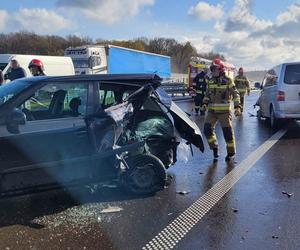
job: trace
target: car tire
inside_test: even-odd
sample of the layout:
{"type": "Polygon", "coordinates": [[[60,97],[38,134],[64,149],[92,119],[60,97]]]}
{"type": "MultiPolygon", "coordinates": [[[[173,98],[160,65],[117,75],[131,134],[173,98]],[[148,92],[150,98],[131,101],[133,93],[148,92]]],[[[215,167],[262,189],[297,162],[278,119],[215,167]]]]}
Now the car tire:
{"type": "Polygon", "coordinates": [[[165,168],[162,162],[156,157],[150,154],[142,154],[144,155],[139,155],[128,158],[126,162],[129,168],[124,174],[122,180],[123,178],[123,183],[128,191],[132,193],[139,194],[152,194],[164,188],[166,184],[167,176],[165,168]]]}
{"type": "Polygon", "coordinates": [[[269,123],[269,127],[273,129],[277,129],[279,127],[280,123],[278,118],[276,118],[273,107],[271,107],[270,110],[270,118],[268,119],[269,123]]]}

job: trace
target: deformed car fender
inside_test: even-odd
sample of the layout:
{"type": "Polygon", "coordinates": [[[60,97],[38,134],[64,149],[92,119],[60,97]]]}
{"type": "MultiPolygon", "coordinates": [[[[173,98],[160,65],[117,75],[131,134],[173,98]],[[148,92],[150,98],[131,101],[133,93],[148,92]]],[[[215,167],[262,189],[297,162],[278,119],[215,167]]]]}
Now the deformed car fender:
{"type": "Polygon", "coordinates": [[[204,152],[204,146],[203,137],[201,132],[197,124],[193,121],[190,118],[176,103],[172,101],[171,97],[161,88],[157,88],[155,92],[159,102],[170,112],[174,120],[174,125],[177,130],[182,138],[186,140],[190,143],[194,145],[199,148],[201,152],[204,152]]]}

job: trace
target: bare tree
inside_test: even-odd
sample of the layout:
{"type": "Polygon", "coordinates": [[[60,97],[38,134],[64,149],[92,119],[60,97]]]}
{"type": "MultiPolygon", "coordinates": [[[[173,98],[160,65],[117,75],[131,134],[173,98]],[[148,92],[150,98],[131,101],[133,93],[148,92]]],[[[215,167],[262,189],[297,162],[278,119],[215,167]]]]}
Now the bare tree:
{"type": "Polygon", "coordinates": [[[99,38],[94,41],[89,37],[80,37],[75,35],[71,35],[64,37],[51,35],[46,36],[38,35],[34,33],[25,31],[17,32],[16,33],[0,34],[0,53],[36,54],[51,55],[63,55],[64,51],[67,47],[73,47],[91,44],[106,45],[111,44],[123,47],[170,56],[172,65],[172,72],[181,73],[187,73],[188,65],[192,56],[200,56],[207,59],[212,59],[219,57],[224,60],[225,60],[224,56],[213,51],[205,53],[197,53],[197,52],[190,42],[181,43],[172,38],[163,38],[161,37],[150,39],[143,37],[130,40],[106,40],[99,38]]]}

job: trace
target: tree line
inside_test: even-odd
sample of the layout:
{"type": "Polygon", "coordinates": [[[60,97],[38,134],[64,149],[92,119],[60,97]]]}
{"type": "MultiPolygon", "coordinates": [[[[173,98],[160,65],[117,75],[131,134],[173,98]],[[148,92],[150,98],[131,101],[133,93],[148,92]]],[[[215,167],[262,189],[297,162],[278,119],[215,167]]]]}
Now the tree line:
{"type": "Polygon", "coordinates": [[[150,39],[142,37],[130,40],[115,40],[93,39],[89,37],[81,37],[74,35],[70,35],[65,37],[53,35],[39,35],[31,32],[23,31],[22,32],[10,33],[0,33],[0,54],[31,54],[42,55],[63,56],[65,48],[80,46],[89,44],[92,45],[105,45],[109,44],[134,49],[159,54],[170,56],[172,64],[172,72],[177,73],[187,73],[188,64],[192,56],[199,56],[211,60],[217,57],[225,60],[224,56],[211,51],[207,52],[197,52],[196,48],[189,42],[181,43],[174,39],[170,38],[156,38],[150,39]]]}

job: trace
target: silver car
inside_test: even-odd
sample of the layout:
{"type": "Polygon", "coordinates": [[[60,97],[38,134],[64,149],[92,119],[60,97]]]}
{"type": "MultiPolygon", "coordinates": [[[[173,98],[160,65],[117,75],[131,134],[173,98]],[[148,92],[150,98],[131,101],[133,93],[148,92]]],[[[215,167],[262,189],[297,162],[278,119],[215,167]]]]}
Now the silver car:
{"type": "Polygon", "coordinates": [[[300,119],[300,62],[296,63],[287,63],[281,64],[267,71],[267,72],[263,80],[262,85],[256,84],[256,87],[260,87],[262,90],[260,94],[259,98],[256,104],[260,108],[257,113],[259,118],[263,117],[266,118],[271,128],[277,127],[282,121],[289,119],[300,119]]]}

